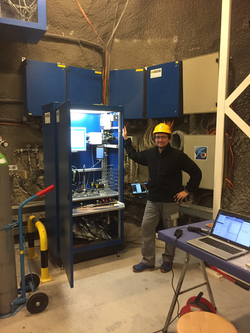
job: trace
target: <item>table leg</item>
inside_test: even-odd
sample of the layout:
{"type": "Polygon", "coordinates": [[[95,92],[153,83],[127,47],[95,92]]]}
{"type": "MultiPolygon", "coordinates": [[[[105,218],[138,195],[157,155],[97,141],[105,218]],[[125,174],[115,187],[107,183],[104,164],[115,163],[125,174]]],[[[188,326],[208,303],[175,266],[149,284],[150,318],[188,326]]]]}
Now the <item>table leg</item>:
{"type": "Polygon", "coordinates": [[[192,287],[185,290],[181,291],[181,289],[187,269],[188,264],[189,262],[190,256],[187,252],[185,260],[177,286],[168,314],[164,327],[162,330],[163,333],[167,333],[168,329],[169,324],[170,325],[174,309],[178,299],[178,296],[192,290],[200,287],[206,285],[206,286],[210,300],[212,304],[215,308],[216,310],[215,302],[213,296],[211,287],[208,278],[204,263],[203,261],[199,259],[200,264],[204,280],[204,282],[198,285],[192,287]]]}
{"type": "Polygon", "coordinates": [[[190,257],[190,256],[187,252],[185,260],[180,277],[175,292],[168,314],[164,327],[164,328],[162,331],[162,332],[167,333],[168,327],[170,323],[175,306],[177,302],[178,296],[179,296],[182,285],[186,272],[190,257]]]}
{"type": "Polygon", "coordinates": [[[199,259],[200,264],[203,275],[206,285],[209,297],[211,302],[215,309],[216,309],[215,302],[213,296],[212,291],[208,278],[204,263],[203,261],[199,259]]]}

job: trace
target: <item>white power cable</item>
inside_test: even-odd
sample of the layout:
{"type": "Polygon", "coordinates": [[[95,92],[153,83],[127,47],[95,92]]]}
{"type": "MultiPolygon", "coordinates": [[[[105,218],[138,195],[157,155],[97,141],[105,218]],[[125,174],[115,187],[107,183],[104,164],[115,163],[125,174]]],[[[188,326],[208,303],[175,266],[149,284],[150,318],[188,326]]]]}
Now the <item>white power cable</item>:
{"type": "Polygon", "coordinates": [[[154,147],[155,145],[154,139],[152,133],[155,126],[152,126],[148,127],[144,134],[143,139],[143,145],[142,149],[144,150],[154,147]]]}
{"type": "Polygon", "coordinates": [[[18,0],[19,4],[14,4],[13,1],[9,0],[3,0],[7,3],[8,3],[11,8],[17,17],[20,18],[25,21],[30,21],[31,18],[36,11],[37,9],[37,0],[32,0],[32,3],[30,0],[18,0]],[[26,1],[27,1],[31,2],[28,6],[26,3],[26,1]]]}
{"type": "Polygon", "coordinates": [[[129,2],[129,0],[127,0],[127,1],[122,12],[120,17],[114,29],[113,30],[113,31],[106,45],[106,47],[108,46],[114,35],[117,29],[124,14],[127,6],[129,2]]]}
{"type": "Polygon", "coordinates": [[[177,130],[173,132],[171,137],[171,141],[170,142],[172,147],[174,148],[182,151],[184,148],[184,137],[185,133],[179,130],[177,130]],[[178,139],[175,138],[178,137],[178,139]]]}

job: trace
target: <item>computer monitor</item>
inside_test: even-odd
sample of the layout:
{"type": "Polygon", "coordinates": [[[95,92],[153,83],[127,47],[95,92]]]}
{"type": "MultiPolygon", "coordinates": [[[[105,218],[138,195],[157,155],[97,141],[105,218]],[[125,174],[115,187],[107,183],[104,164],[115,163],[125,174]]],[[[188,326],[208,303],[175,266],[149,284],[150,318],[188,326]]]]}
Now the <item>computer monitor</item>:
{"type": "Polygon", "coordinates": [[[74,152],[81,151],[85,151],[86,149],[86,127],[71,127],[71,151],[74,152]]]}
{"type": "Polygon", "coordinates": [[[103,159],[104,157],[104,148],[102,147],[96,147],[96,159],[103,159]]]}

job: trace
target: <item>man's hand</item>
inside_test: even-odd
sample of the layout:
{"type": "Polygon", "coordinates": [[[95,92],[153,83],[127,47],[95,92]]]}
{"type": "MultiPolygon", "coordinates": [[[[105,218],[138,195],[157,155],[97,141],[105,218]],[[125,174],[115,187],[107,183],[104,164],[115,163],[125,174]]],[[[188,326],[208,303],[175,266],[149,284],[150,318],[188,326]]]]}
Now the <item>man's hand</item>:
{"type": "Polygon", "coordinates": [[[184,198],[188,196],[189,193],[185,191],[182,191],[178,193],[174,196],[174,200],[178,202],[182,202],[184,198]]]}
{"type": "Polygon", "coordinates": [[[125,125],[123,128],[123,134],[122,134],[124,139],[126,140],[127,138],[127,130],[125,125]]]}

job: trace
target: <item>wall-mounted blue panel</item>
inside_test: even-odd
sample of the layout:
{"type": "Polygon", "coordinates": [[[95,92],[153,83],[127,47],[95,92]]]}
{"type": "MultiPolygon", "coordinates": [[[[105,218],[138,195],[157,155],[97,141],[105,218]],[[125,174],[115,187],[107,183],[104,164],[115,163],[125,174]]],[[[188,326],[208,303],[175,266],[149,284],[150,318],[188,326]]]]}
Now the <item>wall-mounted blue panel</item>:
{"type": "Polygon", "coordinates": [[[94,70],[87,69],[70,66],[67,68],[68,94],[67,98],[68,98],[72,104],[76,104],[81,103],[93,105],[94,104],[102,104],[102,73],[94,70]]]}
{"type": "Polygon", "coordinates": [[[45,33],[47,28],[46,21],[46,0],[37,0],[30,3],[26,0],[26,5],[29,10],[24,11],[16,6],[16,10],[13,12],[11,5],[7,1],[5,2],[1,1],[0,33],[0,39],[17,42],[31,43],[34,44],[38,43],[45,33]]]}
{"type": "Polygon", "coordinates": [[[42,116],[42,106],[48,104],[52,102],[56,102],[63,103],[66,99],[66,66],[53,63],[44,62],[40,61],[29,60],[25,60],[24,62],[25,70],[24,77],[25,81],[24,86],[24,114],[27,115],[42,116]]]}
{"type": "Polygon", "coordinates": [[[116,70],[110,71],[110,105],[120,105],[124,107],[124,119],[143,119],[144,103],[144,69],[129,69],[127,70],[116,70]]]}
{"type": "Polygon", "coordinates": [[[147,96],[146,100],[147,118],[158,118],[177,117],[182,116],[182,108],[183,110],[182,101],[182,61],[175,61],[173,62],[167,63],[149,67],[147,69],[147,96]]]}

